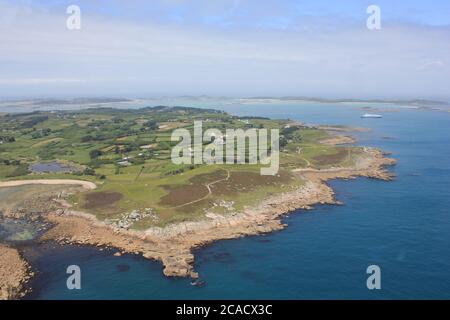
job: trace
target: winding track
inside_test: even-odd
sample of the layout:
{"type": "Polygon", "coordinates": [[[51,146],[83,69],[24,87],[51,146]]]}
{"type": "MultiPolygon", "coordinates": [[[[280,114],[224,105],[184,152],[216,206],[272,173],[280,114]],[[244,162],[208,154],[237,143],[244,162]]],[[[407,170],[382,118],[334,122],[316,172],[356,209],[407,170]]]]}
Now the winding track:
{"type": "Polygon", "coordinates": [[[199,202],[209,197],[212,193],[212,191],[210,187],[215,184],[220,182],[229,180],[230,176],[230,172],[228,169],[224,169],[227,171],[227,177],[205,184],[205,186],[208,190],[208,194],[204,196],[203,197],[187,203],[186,203],[176,206],[170,208],[178,208],[192,204],[199,202]]]}

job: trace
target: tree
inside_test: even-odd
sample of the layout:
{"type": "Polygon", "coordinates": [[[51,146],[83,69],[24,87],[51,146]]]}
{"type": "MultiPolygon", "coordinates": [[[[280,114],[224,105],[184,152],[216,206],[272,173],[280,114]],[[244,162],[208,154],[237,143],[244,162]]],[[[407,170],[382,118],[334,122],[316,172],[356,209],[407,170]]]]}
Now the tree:
{"type": "Polygon", "coordinates": [[[89,153],[89,155],[91,159],[95,159],[102,155],[102,152],[100,150],[94,149],[95,150],[91,150],[89,153]]]}
{"type": "Polygon", "coordinates": [[[144,123],[143,122],[143,126],[148,128],[150,130],[154,130],[158,129],[158,127],[157,122],[153,120],[150,120],[148,121],[144,123]]]}
{"type": "Polygon", "coordinates": [[[279,140],[279,144],[280,148],[284,148],[288,143],[288,140],[283,136],[281,136],[279,140]]]}
{"type": "Polygon", "coordinates": [[[83,174],[86,175],[95,175],[95,170],[89,167],[88,167],[84,169],[83,174]]]}
{"type": "Polygon", "coordinates": [[[85,135],[87,136],[83,136],[81,139],[81,142],[87,142],[93,140],[93,137],[90,135],[85,135]]]}

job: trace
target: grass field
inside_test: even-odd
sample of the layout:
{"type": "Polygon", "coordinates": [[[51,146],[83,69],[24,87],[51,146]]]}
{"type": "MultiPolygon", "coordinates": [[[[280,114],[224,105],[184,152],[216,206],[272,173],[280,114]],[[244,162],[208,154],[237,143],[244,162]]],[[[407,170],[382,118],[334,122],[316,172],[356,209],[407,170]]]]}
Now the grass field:
{"type": "MultiPolygon", "coordinates": [[[[356,147],[323,145],[320,141],[330,137],[327,131],[298,125],[289,120],[271,120],[264,118],[240,118],[215,110],[174,107],[158,107],[133,110],[105,109],[92,109],[77,111],[36,112],[25,114],[0,115],[0,120],[3,130],[0,136],[0,180],[50,178],[79,179],[95,182],[98,186],[97,190],[73,195],[70,199],[75,208],[96,214],[99,219],[119,219],[125,212],[151,210],[156,214],[135,222],[133,228],[145,228],[152,225],[163,226],[170,223],[202,218],[207,213],[231,214],[274,194],[297,188],[305,182],[292,174],[290,169],[310,167],[318,169],[351,165],[362,150],[356,147]],[[213,127],[220,130],[257,128],[280,129],[280,170],[276,176],[261,176],[260,171],[261,165],[238,164],[194,165],[176,165],[170,160],[171,149],[177,142],[171,142],[172,131],[177,128],[184,128],[193,131],[193,120],[203,120],[203,131],[213,127]],[[70,173],[62,174],[52,173],[36,174],[29,172],[29,164],[56,160],[70,164],[77,169],[70,173]]],[[[30,188],[30,192],[21,192],[25,197],[42,190],[30,188]]],[[[0,193],[0,202],[7,200],[0,193]]],[[[250,153],[245,146],[244,153],[250,153]]]]}

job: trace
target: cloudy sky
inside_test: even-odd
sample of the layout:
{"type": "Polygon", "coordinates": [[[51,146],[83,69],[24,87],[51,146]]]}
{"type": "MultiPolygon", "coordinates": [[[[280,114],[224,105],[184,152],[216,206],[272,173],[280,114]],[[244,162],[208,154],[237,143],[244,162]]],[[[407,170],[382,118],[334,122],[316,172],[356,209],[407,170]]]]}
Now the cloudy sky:
{"type": "Polygon", "coordinates": [[[113,96],[147,97],[171,95],[281,96],[286,95],[365,98],[423,98],[450,99],[450,1],[442,0],[370,0],[307,0],[130,0],[124,1],[78,0],[18,0],[10,1],[0,0],[0,98],[44,97],[113,96]],[[67,8],[72,3],[81,8],[81,30],[67,30],[67,8]],[[381,30],[367,30],[367,7],[372,4],[378,5],[381,10],[381,30]]]}

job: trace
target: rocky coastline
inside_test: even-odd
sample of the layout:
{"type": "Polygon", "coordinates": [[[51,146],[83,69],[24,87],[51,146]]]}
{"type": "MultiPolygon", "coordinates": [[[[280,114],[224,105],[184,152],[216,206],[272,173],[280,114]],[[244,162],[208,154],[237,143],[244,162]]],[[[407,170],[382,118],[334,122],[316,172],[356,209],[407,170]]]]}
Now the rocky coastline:
{"type": "Polygon", "coordinates": [[[28,264],[20,255],[18,251],[14,248],[4,244],[0,244],[0,300],[9,300],[22,298],[27,293],[26,284],[33,276],[33,272],[28,264]]]}
{"type": "MultiPolygon", "coordinates": [[[[162,263],[164,275],[197,278],[198,276],[193,267],[194,257],[192,250],[218,240],[230,239],[278,231],[286,227],[281,220],[282,216],[299,209],[309,209],[316,204],[337,204],[333,190],[325,183],[332,179],[350,179],[358,177],[365,177],[384,180],[390,180],[393,176],[386,170],[386,166],[395,164],[395,160],[386,157],[380,150],[364,147],[364,154],[354,166],[349,168],[311,169],[301,169],[293,170],[298,177],[305,180],[305,184],[293,191],[275,195],[264,200],[256,206],[243,208],[242,212],[230,214],[207,214],[204,220],[174,224],[163,228],[153,227],[143,231],[128,230],[100,221],[93,215],[72,210],[62,199],[49,199],[60,208],[43,214],[42,218],[53,226],[37,240],[41,242],[54,241],[65,244],[77,244],[115,248],[118,256],[122,253],[135,253],[162,263]]],[[[0,271],[11,267],[3,255],[14,256],[17,273],[6,284],[0,283],[2,290],[2,298],[15,299],[23,296],[23,285],[30,277],[26,262],[21,259],[17,251],[0,245],[0,271]]]]}

